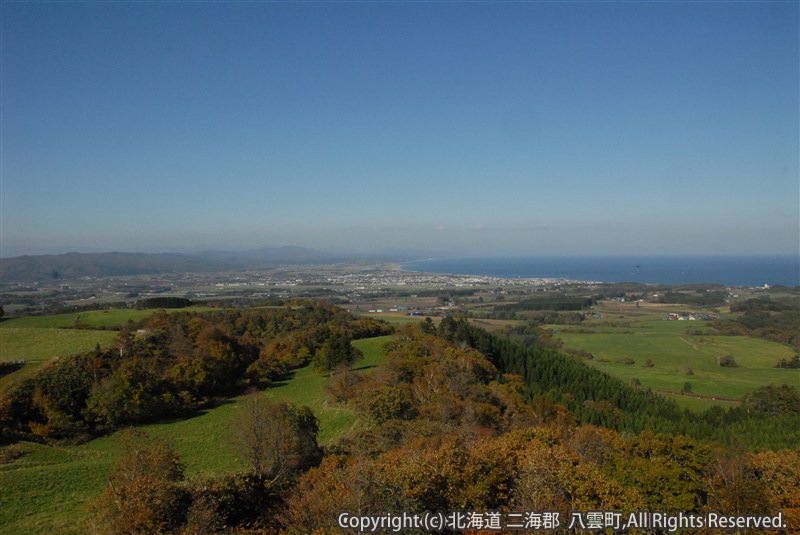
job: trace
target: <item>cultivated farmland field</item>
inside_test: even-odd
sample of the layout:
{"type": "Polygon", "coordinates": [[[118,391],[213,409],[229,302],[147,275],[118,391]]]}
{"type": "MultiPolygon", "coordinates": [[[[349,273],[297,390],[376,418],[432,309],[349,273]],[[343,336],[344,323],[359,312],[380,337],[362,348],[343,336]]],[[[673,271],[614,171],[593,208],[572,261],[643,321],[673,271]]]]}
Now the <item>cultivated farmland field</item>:
{"type": "Polygon", "coordinates": [[[579,327],[552,326],[565,348],[586,350],[595,356],[586,362],[627,382],[638,382],[674,399],[683,406],[701,410],[713,405],[738,403],[743,395],[764,385],[773,383],[780,384],[800,385],[800,370],[774,368],[780,359],[791,359],[796,352],[791,347],[767,340],[740,336],[722,336],[713,334],[706,321],[669,321],[665,319],[668,313],[688,310],[686,306],[650,306],[637,308],[634,303],[601,303],[592,311],[602,316],[587,320],[579,327]],[[731,356],[739,367],[724,367],[719,365],[719,359],[731,356]],[[690,392],[684,392],[688,382],[690,392]]]}

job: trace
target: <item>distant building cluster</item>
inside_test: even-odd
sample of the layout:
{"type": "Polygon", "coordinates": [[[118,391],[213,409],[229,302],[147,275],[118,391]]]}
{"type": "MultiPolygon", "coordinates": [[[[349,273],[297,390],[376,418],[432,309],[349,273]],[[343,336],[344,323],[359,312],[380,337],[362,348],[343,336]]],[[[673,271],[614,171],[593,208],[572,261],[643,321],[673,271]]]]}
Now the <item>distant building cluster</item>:
{"type": "Polygon", "coordinates": [[[568,282],[561,279],[544,278],[516,279],[488,276],[436,274],[392,270],[367,273],[351,273],[326,275],[325,280],[328,284],[360,287],[375,286],[437,286],[468,287],[494,285],[499,286],[511,284],[522,286],[542,286],[568,282]]]}
{"type": "Polygon", "coordinates": [[[695,313],[686,313],[680,312],[678,313],[668,313],[665,319],[672,321],[688,321],[707,320],[718,319],[719,316],[707,314],[695,313]]]}

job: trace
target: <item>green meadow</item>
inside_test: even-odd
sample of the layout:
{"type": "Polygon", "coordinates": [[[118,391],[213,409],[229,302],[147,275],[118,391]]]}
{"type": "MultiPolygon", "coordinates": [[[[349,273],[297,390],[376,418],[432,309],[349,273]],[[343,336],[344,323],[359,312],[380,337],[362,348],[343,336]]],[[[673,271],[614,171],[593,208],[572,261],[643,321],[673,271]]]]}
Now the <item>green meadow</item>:
{"type": "MultiPolygon", "coordinates": [[[[330,444],[351,428],[356,423],[356,415],[349,409],[328,403],[325,387],[328,381],[328,376],[320,373],[308,365],[295,371],[291,379],[285,383],[266,390],[266,395],[277,401],[288,401],[298,405],[307,405],[319,419],[320,427],[318,439],[321,445],[330,444]]],[[[354,370],[366,372],[384,362],[384,345],[392,336],[383,336],[374,338],[353,341],[353,345],[364,353],[364,358],[354,363],[354,370]]]]}
{"type": "Polygon", "coordinates": [[[28,316],[9,319],[0,324],[0,329],[12,327],[53,328],[72,328],[78,326],[82,326],[95,329],[121,326],[129,322],[139,321],[153,314],[155,310],[123,309],[110,309],[108,310],[95,310],[43,316],[28,316]]]}
{"type": "MultiPolygon", "coordinates": [[[[76,446],[50,446],[25,442],[20,445],[24,456],[0,468],[0,534],[77,534],[85,532],[82,522],[86,517],[88,503],[102,492],[118,453],[117,433],[76,446]]],[[[228,421],[237,409],[240,398],[233,398],[187,419],[141,426],[148,433],[171,440],[185,462],[187,479],[202,478],[245,470],[247,465],[235,455],[229,440],[228,421]]],[[[357,422],[356,415],[348,409],[329,405],[325,388],[328,378],[308,366],[295,371],[286,381],[266,390],[265,394],[277,401],[286,401],[310,407],[320,420],[319,442],[323,445],[333,442],[357,422]]],[[[365,372],[384,361],[384,343],[391,337],[379,337],[353,342],[364,354],[364,358],[356,363],[356,368],[365,372]]]]}
{"type": "Polygon", "coordinates": [[[0,359],[13,360],[22,359],[38,362],[46,361],[56,356],[66,356],[91,351],[99,343],[101,347],[109,347],[116,336],[118,332],[84,329],[45,328],[33,327],[5,327],[0,330],[0,359]]]}
{"type": "Polygon", "coordinates": [[[132,322],[138,322],[157,312],[201,312],[219,309],[210,307],[198,306],[176,309],[113,309],[84,311],[43,316],[27,316],[8,319],[0,323],[0,329],[25,327],[38,328],[73,328],[78,326],[92,329],[117,328],[132,322]]]}
{"type": "Polygon", "coordinates": [[[594,355],[594,359],[584,361],[627,382],[638,380],[642,385],[669,396],[681,405],[692,409],[701,410],[715,404],[725,405],[737,403],[745,394],[769,383],[800,385],[800,370],[774,368],[781,358],[791,359],[795,353],[791,347],[767,340],[740,336],[721,336],[713,334],[706,321],[669,321],[664,319],[668,311],[686,310],[686,307],[665,307],[640,310],[630,305],[627,309],[619,305],[612,309],[603,309],[601,305],[598,309],[604,317],[585,321],[580,327],[552,326],[553,330],[566,348],[587,350],[594,355]],[[738,367],[724,367],[719,365],[719,359],[732,356],[738,367]],[[683,392],[688,382],[690,392],[683,392]]]}

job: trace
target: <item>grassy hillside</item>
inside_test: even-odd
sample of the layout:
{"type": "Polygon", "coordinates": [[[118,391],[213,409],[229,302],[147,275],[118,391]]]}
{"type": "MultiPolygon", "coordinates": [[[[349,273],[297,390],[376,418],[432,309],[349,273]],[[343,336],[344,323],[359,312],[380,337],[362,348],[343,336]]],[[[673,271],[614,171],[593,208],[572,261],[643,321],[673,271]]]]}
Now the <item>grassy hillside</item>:
{"type": "MultiPolygon", "coordinates": [[[[82,445],[61,447],[22,443],[23,457],[0,468],[0,534],[83,534],[80,522],[86,515],[86,505],[102,491],[117,455],[117,433],[82,445]]],[[[188,478],[213,476],[243,470],[246,464],[233,453],[228,440],[228,421],[238,406],[239,398],[234,398],[189,419],[143,426],[146,431],[173,441],[185,464],[188,478]]],[[[309,405],[320,420],[320,444],[330,443],[355,423],[356,417],[351,411],[327,405],[324,388],[328,378],[307,367],[298,370],[286,382],[267,390],[266,394],[276,400],[309,405]]],[[[354,343],[365,355],[356,365],[359,370],[366,371],[383,362],[383,345],[389,337],[358,340],[354,343]]]]}

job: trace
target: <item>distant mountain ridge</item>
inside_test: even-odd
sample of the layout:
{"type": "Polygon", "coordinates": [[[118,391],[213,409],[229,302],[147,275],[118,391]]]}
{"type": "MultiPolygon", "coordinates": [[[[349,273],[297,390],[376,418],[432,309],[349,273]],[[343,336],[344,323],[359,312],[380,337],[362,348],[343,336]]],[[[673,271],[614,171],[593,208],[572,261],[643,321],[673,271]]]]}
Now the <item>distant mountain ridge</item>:
{"type": "Polygon", "coordinates": [[[66,280],[85,277],[126,276],[184,272],[205,272],[254,269],[264,268],[281,264],[332,263],[358,260],[352,255],[348,257],[297,246],[263,247],[262,248],[240,252],[209,251],[194,253],[131,253],[119,252],[97,253],[71,253],[52,255],[20,256],[0,259],[0,283],[19,282],[31,282],[62,279],[66,280]]]}

